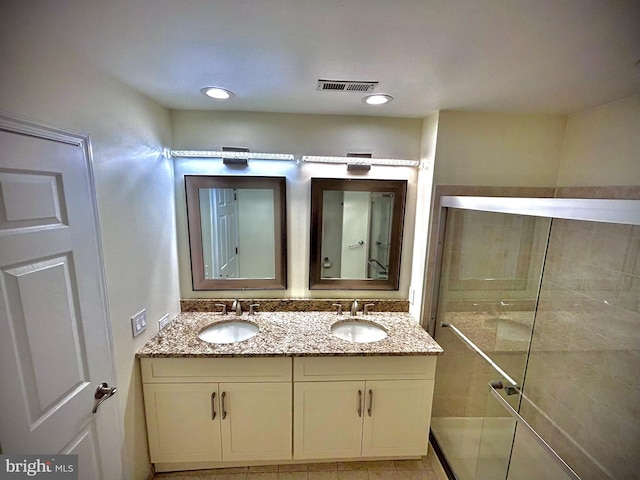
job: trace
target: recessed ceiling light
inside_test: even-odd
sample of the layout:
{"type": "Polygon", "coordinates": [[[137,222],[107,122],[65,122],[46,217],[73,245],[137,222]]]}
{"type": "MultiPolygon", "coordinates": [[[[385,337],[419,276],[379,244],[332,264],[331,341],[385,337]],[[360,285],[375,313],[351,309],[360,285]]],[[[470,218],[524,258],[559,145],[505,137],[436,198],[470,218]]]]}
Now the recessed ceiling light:
{"type": "Polygon", "coordinates": [[[389,95],[385,94],[374,94],[363,97],[363,102],[370,105],[380,105],[388,103],[392,101],[393,97],[389,95]]]}
{"type": "Polygon", "coordinates": [[[205,87],[200,90],[203,94],[211,98],[219,100],[225,100],[230,98],[234,96],[234,93],[228,90],[218,87],[205,87]]]}

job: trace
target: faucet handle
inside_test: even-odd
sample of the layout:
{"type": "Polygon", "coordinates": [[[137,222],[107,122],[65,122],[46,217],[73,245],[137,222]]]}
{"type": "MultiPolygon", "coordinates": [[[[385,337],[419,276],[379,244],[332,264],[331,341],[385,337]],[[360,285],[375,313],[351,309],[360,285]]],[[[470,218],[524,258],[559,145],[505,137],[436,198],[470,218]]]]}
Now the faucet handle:
{"type": "Polygon", "coordinates": [[[254,315],[255,313],[255,307],[259,307],[260,305],[259,303],[249,304],[249,315],[254,315]]]}
{"type": "Polygon", "coordinates": [[[221,313],[222,315],[226,315],[227,313],[227,305],[222,303],[215,304],[216,307],[221,307],[221,313]]]}
{"type": "Polygon", "coordinates": [[[370,309],[376,305],[372,303],[368,303],[370,304],[365,304],[363,308],[363,314],[366,315],[370,313],[370,309]]]}
{"type": "Polygon", "coordinates": [[[337,307],[337,315],[342,315],[343,305],[340,303],[333,303],[332,306],[337,307]]]}

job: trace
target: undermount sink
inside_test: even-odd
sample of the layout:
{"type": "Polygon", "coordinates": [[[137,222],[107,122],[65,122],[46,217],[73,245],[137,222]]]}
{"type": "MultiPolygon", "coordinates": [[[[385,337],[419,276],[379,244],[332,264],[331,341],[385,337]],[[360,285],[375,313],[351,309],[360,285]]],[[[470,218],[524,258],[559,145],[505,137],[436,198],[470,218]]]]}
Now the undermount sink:
{"type": "Polygon", "coordinates": [[[345,320],[334,323],[331,328],[331,333],[338,338],[348,341],[358,343],[368,343],[378,341],[387,337],[388,335],[385,329],[380,325],[374,322],[358,320],[345,320]]]}
{"type": "Polygon", "coordinates": [[[239,342],[254,337],[259,331],[259,327],[254,323],[247,321],[229,321],[214,324],[204,329],[199,333],[198,337],[205,342],[217,344],[227,344],[239,342]]]}

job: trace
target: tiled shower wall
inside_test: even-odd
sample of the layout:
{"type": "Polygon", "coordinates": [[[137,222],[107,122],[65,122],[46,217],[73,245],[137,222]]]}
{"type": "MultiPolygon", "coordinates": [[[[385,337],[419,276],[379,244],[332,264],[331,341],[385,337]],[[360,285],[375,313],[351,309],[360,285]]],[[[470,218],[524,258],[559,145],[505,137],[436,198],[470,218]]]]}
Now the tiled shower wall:
{"type": "Polygon", "coordinates": [[[523,393],[541,410],[535,409],[530,402],[523,402],[521,413],[584,480],[607,478],[640,479],[640,317],[640,226],[608,224],[555,219],[553,223],[523,393]]]}

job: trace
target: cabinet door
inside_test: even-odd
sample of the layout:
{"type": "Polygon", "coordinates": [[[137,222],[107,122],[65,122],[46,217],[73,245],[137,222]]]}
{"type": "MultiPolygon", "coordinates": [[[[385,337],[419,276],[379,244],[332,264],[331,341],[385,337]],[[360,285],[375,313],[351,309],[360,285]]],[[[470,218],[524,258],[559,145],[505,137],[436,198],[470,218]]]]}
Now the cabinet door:
{"type": "Polygon", "coordinates": [[[364,382],[350,381],[346,382],[298,382],[294,384],[294,459],[304,459],[360,457],[361,451],[362,425],[363,414],[364,382]]]}
{"type": "Polygon", "coordinates": [[[257,460],[282,460],[291,459],[292,425],[292,401],[291,382],[284,383],[220,383],[222,449],[224,461],[257,460]]]}
{"type": "Polygon", "coordinates": [[[220,439],[220,418],[218,406],[218,384],[175,383],[177,384],[144,384],[144,396],[151,461],[155,463],[168,462],[218,461],[222,459],[220,439]]]}
{"type": "Polygon", "coordinates": [[[397,381],[366,381],[365,406],[362,453],[362,457],[390,456],[427,455],[427,449],[433,387],[433,380],[401,380],[397,381]]]}

